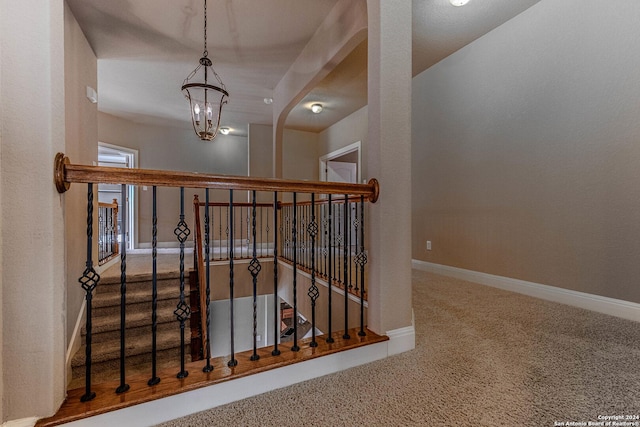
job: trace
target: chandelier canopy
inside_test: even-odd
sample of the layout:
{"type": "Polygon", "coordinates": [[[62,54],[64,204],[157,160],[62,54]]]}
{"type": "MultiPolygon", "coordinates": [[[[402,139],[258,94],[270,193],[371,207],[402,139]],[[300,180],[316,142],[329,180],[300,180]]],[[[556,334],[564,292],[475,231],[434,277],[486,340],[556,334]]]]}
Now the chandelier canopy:
{"type": "Polygon", "coordinates": [[[198,66],[192,71],[184,81],[181,89],[185,97],[189,101],[192,124],[195,132],[201,140],[212,141],[218,133],[223,105],[228,102],[229,94],[220,77],[212,67],[212,61],[208,58],[207,43],[207,1],[204,0],[204,50],[198,66]]]}

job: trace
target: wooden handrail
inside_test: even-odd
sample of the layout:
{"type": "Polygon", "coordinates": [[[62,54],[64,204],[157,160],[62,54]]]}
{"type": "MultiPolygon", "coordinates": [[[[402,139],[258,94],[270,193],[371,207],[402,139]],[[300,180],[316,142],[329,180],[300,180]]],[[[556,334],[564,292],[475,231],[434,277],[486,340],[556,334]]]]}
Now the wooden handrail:
{"type": "MultiPolygon", "coordinates": [[[[316,206],[328,204],[328,199],[324,198],[316,199],[314,202],[316,206]]],[[[348,203],[353,203],[360,202],[360,196],[354,196],[350,195],[347,200],[348,203]]],[[[338,204],[344,204],[345,202],[344,196],[339,198],[335,198],[331,200],[333,205],[338,204]]],[[[298,206],[311,206],[312,202],[308,200],[306,201],[300,201],[295,204],[298,206]]],[[[279,202],[278,205],[279,208],[293,206],[293,202],[279,202]]]]}
{"type": "Polygon", "coordinates": [[[379,192],[379,183],[374,177],[366,184],[340,183],[251,177],[207,174],[188,172],[142,169],[115,168],[96,166],[70,164],[69,160],[62,152],[55,155],[54,166],[54,179],[58,192],[63,193],[70,187],[71,183],[96,183],[198,188],[205,188],[227,190],[246,190],[269,191],[327,194],[337,194],[362,195],[372,203],[376,203],[379,192]]]}

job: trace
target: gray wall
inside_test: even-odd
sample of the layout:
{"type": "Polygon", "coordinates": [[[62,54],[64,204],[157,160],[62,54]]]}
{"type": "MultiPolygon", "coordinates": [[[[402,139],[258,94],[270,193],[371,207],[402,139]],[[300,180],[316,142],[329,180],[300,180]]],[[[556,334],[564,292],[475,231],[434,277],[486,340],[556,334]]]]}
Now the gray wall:
{"type": "Polygon", "coordinates": [[[640,52],[636,43],[640,38],[640,2],[587,0],[578,2],[543,0],[512,20],[413,78],[412,200],[413,234],[412,258],[621,299],[640,302],[640,287],[636,286],[640,271],[640,86],[640,52]],[[433,241],[433,251],[425,251],[425,240],[433,241]]]}

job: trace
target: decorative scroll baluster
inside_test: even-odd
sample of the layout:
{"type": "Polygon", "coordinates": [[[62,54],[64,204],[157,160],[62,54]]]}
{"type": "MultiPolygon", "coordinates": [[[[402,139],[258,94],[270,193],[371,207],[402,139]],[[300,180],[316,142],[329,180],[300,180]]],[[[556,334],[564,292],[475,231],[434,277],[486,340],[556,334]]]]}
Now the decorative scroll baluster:
{"type": "Polygon", "coordinates": [[[349,216],[350,218],[348,195],[344,195],[344,216],[343,220],[344,230],[343,229],[344,237],[343,252],[344,296],[344,330],[343,339],[350,339],[350,335],[348,333],[348,310],[349,294],[348,290],[349,270],[348,264],[349,264],[348,258],[349,246],[349,238],[350,232],[349,227],[350,221],[349,216]]]}
{"type": "MultiPolygon", "coordinates": [[[[354,208],[355,217],[353,222],[354,228],[354,232],[355,242],[353,246],[354,250],[353,253],[357,252],[359,248],[358,241],[359,236],[358,231],[360,224],[358,213],[358,204],[355,202],[353,202],[354,208]]],[[[355,285],[354,290],[356,293],[359,291],[358,272],[356,259],[355,257],[353,261],[354,271],[355,269],[354,276],[355,280],[354,281],[355,285]]]]}
{"type": "Polygon", "coordinates": [[[87,250],[86,267],[82,275],[78,280],[85,292],[86,304],[86,328],[85,363],[86,367],[85,376],[85,393],[80,400],[84,403],[95,398],[96,394],[91,389],[92,342],[92,294],[100,279],[100,277],[94,269],[92,259],[93,243],[93,184],[88,182],[87,205],[87,227],[86,231],[87,239],[87,250]]]}
{"type": "Polygon", "coordinates": [[[126,272],[127,224],[127,188],[127,184],[122,184],[121,189],[122,209],[121,238],[122,243],[121,254],[121,283],[120,292],[121,296],[120,315],[120,385],[116,389],[116,393],[122,393],[129,390],[129,386],[125,381],[125,342],[126,320],[126,272]]]}
{"type": "MultiPolygon", "coordinates": [[[[205,325],[200,326],[205,329],[206,333],[202,335],[207,337],[205,347],[205,353],[206,363],[202,370],[205,372],[209,372],[213,371],[213,367],[211,364],[211,350],[210,323],[210,226],[209,203],[209,189],[205,189],[205,216],[204,220],[205,224],[204,238],[205,242],[206,284],[206,299],[205,303],[206,307],[206,319],[205,325]]],[[[205,309],[201,306],[201,310],[205,309]]]]}
{"type": "Polygon", "coordinates": [[[190,308],[186,303],[184,290],[185,286],[184,271],[184,252],[185,242],[190,234],[190,230],[184,220],[184,187],[180,187],[180,214],[179,221],[174,232],[180,244],[180,264],[179,268],[180,274],[180,300],[174,313],[177,319],[180,323],[181,345],[181,360],[180,371],[177,375],[177,378],[184,378],[188,376],[188,371],[185,370],[185,323],[190,315],[190,308]]]}
{"type": "Polygon", "coordinates": [[[333,221],[333,226],[334,230],[333,231],[336,237],[334,243],[333,241],[334,246],[332,254],[333,258],[333,278],[340,284],[340,278],[335,270],[338,268],[338,262],[336,262],[340,260],[340,256],[336,261],[336,252],[340,253],[340,232],[338,231],[336,234],[336,224],[338,229],[340,231],[340,215],[336,215],[336,213],[339,213],[339,206],[334,205],[332,214],[334,219],[337,221],[333,221]]]}
{"type": "Polygon", "coordinates": [[[298,323],[297,296],[297,225],[297,193],[293,192],[293,208],[292,233],[293,257],[293,296],[294,310],[293,314],[294,336],[294,341],[291,350],[295,352],[299,351],[297,328],[298,323]]]}
{"type": "Polygon", "coordinates": [[[316,283],[316,267],[315,263],[316,255],[315,246],[316,236],[318,232],[318,227],[315,218],[315,194],[311,193],[311,219],[307,228],[311,241],[311,285],[309,289],[308,294],[311,300],[312,318],[312,340],[309,347],[316,347],[319,345],[316,341],[316,300],[318,299],[319,293],[316,283]]]}
{"type": "Polygon", "coordinates": [[[147,384],[151,386],[157,384],[161,381],[157,374],[157,300],[158,296],[157,287],[157,187],[153,185],[152,192],[152,273],[152,375],[147,384]]]}
{"type": "Polygon", "coordinates": [[[360,278],[361,282],[360,291],[360,330],[358,333],[359,336],[365,336],[366,334],[364,330],[364,301],[365,287],[364,270],[367,263],[367,257],[364,245],[364,196],[361,196],[360,207],[360,252],[356,258],[356,262],[360,267],[360,278]]]}
{"type": "Polygon", "coordinates": [[[238,363],[235,358],[234,337],[234,242],[234,226],[233,203],[233,190],[230,190],[229,201],[229,208],[227,213],[228,217],[228,229],[230,229],[228,246],[229,266],[229,284],[230,306],[230,340],[231,352],[230,359],[228,363],[228,367],[235,367],[238,363]]]}
{"type": "Polygon", "coordinates": [[[249,264],[248,268],[253,279],[253,353],[249,360],[256,361],[260,358],[257,352],[257,278],[261,269],[261,265],[257,257],[256,226],[256,192],[255,189],[252,193],[252,232],[253,244],[252,259],[249,264]]]}
{"type": "Polygon", "coordinates": [[[328,331],[326,341],[328,343],[332,343],[335,341],[332,337],[332,286],[333,282],[332,265],[332,259],[334,255],[333,235],[332,212],[332,197],[330,193],[328,197],[328,253],[327,259],[328,269],[327,267],[328,275],[328,331]]]}
{"type": "Polygon", "coordinates": [[[277,212],[278,208],[278,192],[274,192],[273,206],[274,236],[273,252],[274,272],[273,276],[274,278],[274,348],[271,354],[274,356],[280,355],[280,351],[278,348],[278,343],[280,335],[280,331],[279,324],[280,326],[279,312],[280,305],[278,295],[278,226],[278,216],[277,212]]]}

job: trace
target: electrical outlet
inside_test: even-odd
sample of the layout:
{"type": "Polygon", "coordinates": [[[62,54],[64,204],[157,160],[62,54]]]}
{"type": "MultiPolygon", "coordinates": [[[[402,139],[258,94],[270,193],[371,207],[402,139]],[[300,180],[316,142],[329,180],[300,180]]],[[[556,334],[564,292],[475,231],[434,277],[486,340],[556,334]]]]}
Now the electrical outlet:
{"type": "Polygon", "coordinates": [[[431,241],[426,241],[426,250],[430,251],[432,250],[432,246],[431,241]]]}

